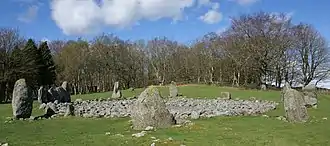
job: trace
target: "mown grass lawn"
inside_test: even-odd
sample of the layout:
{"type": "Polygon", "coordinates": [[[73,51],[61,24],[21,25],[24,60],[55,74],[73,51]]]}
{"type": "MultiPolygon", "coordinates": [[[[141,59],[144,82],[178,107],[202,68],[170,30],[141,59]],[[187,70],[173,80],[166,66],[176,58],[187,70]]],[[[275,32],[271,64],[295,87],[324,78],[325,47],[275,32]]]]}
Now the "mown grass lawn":
{"type": "MultiPolygon", "coordinates": [[[[309,113],[311,117],[309,122],[302,124],[292,124],[277,120],[273,116],[278,116],[283,115],[283,107],[279,106],[277,110],[267,113],[270,117],[220,117],[205,119],[194,120],[195,125],[187,127],[160,129],[154,132],[150,132],[145,136],[141,138],[133,138],[130,134],[139,132],[131,129],[127,118],[117,119],[90,119],[74,117],[68,118],[59,118],[50,120],[28,121],[15,121],[12,123],[5,123],[6,117],[10,117],[12,113],[11,104],[0,105],[0,143],[8,143],[12,146],[20,145],[24,146],[43,145],[54,145],[63,146],[67,145],[82,146],[82,145],[105,146],[129,145],[136,146],[148,146],[153,143],[151,137],[155,137],[161,141],[155,142],[156,146],[163,145],[179,145],[183,144],[187,146],[235,146],[239,145],[246,146],[260,146],[264,145],[275,146],[307,146],[309,145],[322,146],[330,145],[330,120],[323,120],[324,117],[330,118],[330,97],[325,95],[319,95],[319,109],[310,109],[309,113]],[[125,135],[122,137],[115,134],[120,134],[125,135]],[[110,135],[105,135],[106,132],[110,132],[110,135]],[[169,136],[174,140],[168,140],[169,136]]],[[[211,98],[218,97],[222,91],[227,91],[231,92],[233,97],[245,99],[253,96],[258,99],[271,100],[279,102],[280,98],[280,92],[271,91],[244,90],[232,88],[222,88],[214,86],[198,85],[193,86],[185,86],[179,87],[179,91],[185,96],[194,98],[198,97],[205,98],[203,97],[211,98]]],[[[98,93],[87,95],[82,95],[72,96],[73,100],[79,98],[84,99],[107,98],[111,96],[111,93],[98,93]]],[[[144,89],[137,89],[133,92],[129,91],[123,91],[124,97],[130,97],[138,94],[144,89]]],[[[41,115],[43,111],[38,110],[39,105],[35,102],[34,107],[33,115],[41,115]]],[[[160,87],[161,95],[168,96],[168,88],[160,87]]]]}

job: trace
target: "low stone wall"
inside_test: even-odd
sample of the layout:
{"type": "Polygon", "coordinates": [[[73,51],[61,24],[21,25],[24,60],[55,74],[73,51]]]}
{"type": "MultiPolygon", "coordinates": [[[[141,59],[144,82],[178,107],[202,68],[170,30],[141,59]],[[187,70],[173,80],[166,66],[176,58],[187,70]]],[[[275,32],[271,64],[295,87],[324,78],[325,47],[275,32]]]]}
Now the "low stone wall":
{"type": "MultiPolygon", "coordinates": [[[[251,115],[258,115],[266,112],[272,110],[276,109],[278,103],[271,101],[245,100],[239,100],[215,99],[205,99],[183,98],[173,98],[169,99],[166,99],[165,102],[168,110],[177,118],[181,118],[185,119],[187,118],[196,119],[202,117],[227,116],[235,116],[242,115],[246,116],[251,115]]],[[[75,115],[88,118],[91,117],[96,117],[100,118],[103,117],[107,118],[116,117],[126,117],[130,116],[130,111],[131,107],[136,100],[137,99],[132,99],[128,100],[93,100],[85,101],[77,100],[73,102],[74,110],[75,115]]],[[[60,103],[56,105],[59,111],[59,115],[64,115],[67,107],[67,103],[60,103]]]]}

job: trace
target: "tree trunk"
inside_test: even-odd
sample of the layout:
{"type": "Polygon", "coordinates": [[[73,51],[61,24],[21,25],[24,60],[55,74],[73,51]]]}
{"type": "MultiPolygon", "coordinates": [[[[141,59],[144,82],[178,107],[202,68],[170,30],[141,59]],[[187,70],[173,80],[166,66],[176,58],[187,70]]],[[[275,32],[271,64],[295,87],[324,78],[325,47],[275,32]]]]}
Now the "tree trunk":
{"type": "Polygon", "coordinates": [[[0,103],[1,103],[5,102],[6,92],[6,82],[1,82],[0,85],[0,103]]]}
{"type": "Polygon", "coordinates": [[[236,86],[239,87],[240,83],[240,71],[239,73],[238,71],[237,76],[236,86]]]}

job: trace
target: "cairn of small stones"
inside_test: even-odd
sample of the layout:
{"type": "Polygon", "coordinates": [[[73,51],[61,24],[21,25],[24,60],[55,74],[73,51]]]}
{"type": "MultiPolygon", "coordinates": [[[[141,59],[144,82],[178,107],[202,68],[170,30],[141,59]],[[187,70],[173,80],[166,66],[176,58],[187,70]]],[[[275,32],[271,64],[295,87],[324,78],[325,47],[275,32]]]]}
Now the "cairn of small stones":
{"type": "MultiPolygon", "coordinates": [[[[176,98],[162,99],[170,113],[177,119],[197,119],[203,117],[228,116],[239,116],[244,115],[246,116],[251,115],[256,116],[269,111],[276,109],[277,103],[272,101],[250,100],[230,100],[227,98],[222,98],[220,97],[211,99],[201,98],[192,98],[178,97],[176,98]]],[[[122,117],[130,117],[132,112],[132,106],[134,106],[138,99],[130,99],[114,100],[111,98],[106,99],[102,99],[88,100],[84,101],[80,99],[78,99],[72,103],[74,111],[74,115],[89,118],[98,118],[105,117],[103,118],[122,117]]],[[[67,108],[67,103],[60,103],[56,105],[58,110],[58,115],[65,115],[67,108]]]]}

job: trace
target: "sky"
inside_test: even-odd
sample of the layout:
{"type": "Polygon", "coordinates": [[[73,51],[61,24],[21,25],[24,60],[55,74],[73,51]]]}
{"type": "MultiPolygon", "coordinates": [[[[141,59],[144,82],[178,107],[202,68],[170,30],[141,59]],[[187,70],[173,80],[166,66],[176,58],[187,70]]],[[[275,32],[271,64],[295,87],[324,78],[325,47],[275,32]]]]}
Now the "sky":
{"type": "MultiPolygon", "coordinates": [[[[162,36],[187,44],[209,32],[215,32],[219,33],[227,28],[230,24],[230,18],[245,14],[262,11],[269,12],[274,14],[283,13],[292,18],[293,23],[297,23],[301,22],[311,24],[330,42],[330,17],[329,0],[234,0],[1,0],[0,5],[0,27],[19,28],[20,34],[28,38],[32,38],[36,40],[75,40],[79,37],[89,40],[102,33],[111,33],[123,39],[137,40],[142,39],[151,39],[155,37],[162,36]]],[[[330,89],[330,80],[326,80],[322,86],[330,89]]]]}
{"type": "Polygon", "coordinates": [[[221,32],[230,25],[230,18],[239,16],[241,14],[252,13],[262,11],[273,13],[285,13],[292,18],[294,23],[302,22],[312,24],[324,36],[330,41],[330,11],[330,1],[326,0],[320,0],[316,1],[308,0],[1,0],[0,5],[0,27],[9,27],[18,28],[21,34],[28,38],[32,38],[36,40],[51,40],[62,39],[67,40],[81,38],[90,39],[102,33],[112,33],[123,39],[129,39],[133,40],[144,39],[151,39],[158,36],[165,36],[171,39],[184,43],[188,43],[209,32],[221,32]]]}

